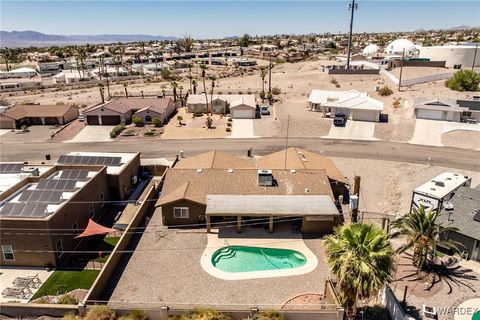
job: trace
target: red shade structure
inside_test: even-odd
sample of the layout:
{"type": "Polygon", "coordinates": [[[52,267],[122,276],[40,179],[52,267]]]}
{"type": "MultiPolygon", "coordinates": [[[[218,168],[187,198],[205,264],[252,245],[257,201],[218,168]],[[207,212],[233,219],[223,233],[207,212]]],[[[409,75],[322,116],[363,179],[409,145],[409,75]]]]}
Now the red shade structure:
{"type": "Polygon", "coordinates": [[[80,238],[92,236],[96,235],[100,235],[107,234],[111,232],[116,231],[114,229],[105,227],[96,223],[93,220],[89,219],[88,223],[84,231],[80,234],[75,237],[76,238],[80,238]]]}

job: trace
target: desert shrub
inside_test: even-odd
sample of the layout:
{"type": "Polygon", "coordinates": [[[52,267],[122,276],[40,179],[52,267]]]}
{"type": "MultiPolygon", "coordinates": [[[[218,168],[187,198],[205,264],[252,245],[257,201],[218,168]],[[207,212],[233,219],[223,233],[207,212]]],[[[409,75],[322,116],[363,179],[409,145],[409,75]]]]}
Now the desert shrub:
{"type": "Polygon", "coordinates": [[[153,118],[152,123],[155,127],[160,127],[162,123],[161,122],[160,118],[153,118]]]}
{"type": "Polygon", "coordinates": [[[394,98],[393,103],[392,103],[394,108],[397,108],[401,106],[401,98],[394,98]]]}
{"type": "Polygon", "coordinates": [[[478,91],[480,83],[480,75],[474,71],[470,70],[459,70],[454,74],[452,78],[448,79],[445,83],[447,87],[453,90],[458,91],[478,91]]]}
{"type": "Polygon", "coordinates": [[[125,315],[120,317],[119,320],[147,320],[148,318],[144,311],[140,310],[131,310],[129,314],[125,315]]]}
{"type": "Polygon", "coordinates": [[[380,88],[378,92],[380,96],[391,96],[389,95],[393,94],[393,90],[388,86],[384,86],[380,88]]]}
{"type": "Polygon", "coordinates": [[[66,295],[61,296],[59,300],[58,299],[58,304],[66,304],[75,305],[79,302],[78,301],[74,296],[68,294],[64,294],[66,295]]]}
{"type": "Polygon", "coordinates": [[[62,319],[65,320],[79,320],[82,319],[78,316],[74,314],[70,313],[69,314],[65,314],[62,319]]]}
{"type": "Polygon", "coordinates": [[[172,77],[172,72],[171,70],[167,68],[163,68],[160,73],[162,78],[165,80],[170,80],[172,77]]]}
{"type": "Polygon", "coordinates": [[[181,125],[183,120],[183,116],[179,115],[176,117],[176,118],[179,125],[181,125]]]}
{"type": "Polygon", "coordinates": [[[228,122],[232,122],[233,121],[231,117],[230,116],[227,120],[228,122]]]}
{"type": "Polygon", "coordinates": [[[278,57],[275,61],[276,64],[281,64],[286,62],[285,59],[279,58],[278,57]]]}
{"type": "Polygon", "coordinates": [[[331,83],[337,85],[338,84],[338,80],[336,78],[332,78],[330,81],[331,83]]]}
{"type": "Polygon", "coordinates": [[[273,94],[270,92],[267,93],[267,98],[268,100],[272,100],[273,98],[273,94]]]}
{"type": "Polygon", "coordinates": [[[28,127],[27,125],[22,125],[21,128],[22,132],[29,132],[28,127]]]}
{"type": "Polygon", "coordinates": [[[150,131],[146,132],[145,131],[144,136],[153,136],[157,133],[156,132],[150,131]]]}
{"type": "Polygon", "coordinates": [[[94,306],[93,308],[89,310],[84,318],[84,320],[115,320],[117,319],[116,315],[114,311],[109,309],[105,306],[94,306]]]}
{"type": "Polygon", "coordinates": [[[112,138],[116,138],[117,136],[117,134],[113,131],[112,131],[109,133],[111,139],[112,138]]]}
{"type": "Polygon", "coordinates": [[[227,127],[231,127],[232,125],[232,123],[231,122],[227,122],[227,127]]]}
{"type": "Polygon", "coordinates": [[[271,309],[267,309],[259,312],[258,313],[255,317],[254,319],[257,320],[284,320],[284,317],[278,311],[271,309]]]}
{"type": "Polygon", "coordinates": [[[231,128],[229,127],[227,127],[226,130],[226,132],[231,132],[231,128]]]}
{"type": "Polygon", "coordinates": [[[139,117],[135,116],[132,118],[132,122],[138,127],[142,125],[143,123],[142,119],[139,117]]]}
{"type": "Polygon", "coordinates": [[[124,130],[125,130],[125,124],[122,123],[118,125],[113,128],[112,131],[113,132],[118,135],[119,134],[124,130]]]}
{"type": "Polygon", "coordinates": [[[281,94],[281,89],[278,87],[273,87],[272,90],[272,94],[277,95],[281,94]]]}
{"type": "Polygon", "coordinates": [[[363,317],[366,320],[390,320],[389,314],[387,309],[385,307],[378,305],[374,305],[376,306],[370,307],[370,306],[365,309],[363,317]]]}
{"type": "Polygon", "coordinates": [[[203,113],[201,112],[194,112],[193,115],[195,117],[202,117],[203,115],[203,113]]]}
{"type": "Polygon", "coordinates": [[[66,104],[62,101],[58,101],[57,103],[56,101],[56,105],[64,105],[66,104]]]}
{"type": "Polygon", "coordinates": [[[205,123],[208,129],[212,128],[213,120],[211,117],[207,117],[206,120],[206,122],[205,123]]]}

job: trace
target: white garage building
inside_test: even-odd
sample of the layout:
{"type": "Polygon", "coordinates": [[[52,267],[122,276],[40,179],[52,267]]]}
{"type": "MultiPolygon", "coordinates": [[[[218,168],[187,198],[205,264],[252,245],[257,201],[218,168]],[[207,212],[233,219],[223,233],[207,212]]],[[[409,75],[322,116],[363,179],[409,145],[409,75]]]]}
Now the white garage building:
{"type": "Polygon", "coordinates": [[[369,97],[367,93],[363,93],[355,90],[345,91],[321,90],[312,90],[312,91],[308,99],[308,106],[311,110],[323,112],[325,116],[329,116],[333,117],[336,113],[343,113],[350,119],[360,121],[365,121],[378,122],[384,107],[383,102],[377,100],[369,97]]]}
{"type": "MultiPolygon", "coordinates": [[[[458,46],[451,45],[447,46],[434,46],[422,47],[420,48],[419,57],[425,58],[429,58],[433,61],[446,61],[445,67],[450,68],[471,68],[474,62],[475,50],[475,46],[470,46],[464,45],[458,46]]],[[[475,67],[480,67],[480,49],[478,49],[476,53],[475,62],[475,67]]]]}
{"type": "Polygon", "coordinates": [[[440,120],[460,122],[480,123],[480,99],[475,97],[475,98],[468,100],[455,100],[446,98],[426,99],[415,99],[414,104],[415,114],[418,119],[440,120]]]}
{"type": "Polygon", "coordinates": [[[206,113],[212,111],[213,113],[222,114],[229,112],[232,118],[243,119],[254,119],[256,112],[256,100],[254,94],[221,94],[207,95],[207,99],[204,94],[194,94],[188,96],[186,106],[189,113],[201,112],[206,113]],[[206,101],[208,101],[208,108],[212,110],[207,110],[207,104],[206,101]]]}

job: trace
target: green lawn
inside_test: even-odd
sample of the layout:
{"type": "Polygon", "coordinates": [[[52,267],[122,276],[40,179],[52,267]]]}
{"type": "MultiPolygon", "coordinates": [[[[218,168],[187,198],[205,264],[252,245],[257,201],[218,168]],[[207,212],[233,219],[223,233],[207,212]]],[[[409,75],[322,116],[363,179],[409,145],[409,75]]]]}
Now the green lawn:
{"type": "MultiPolygon", "coordinates": [[[[120,238],[118,237],[107,237],[103,239],[103,241],[98,250],[99,251],[111,252],[114,249],[118,242],[120,238]]],[[[103,256],[104,257],[95,258],[94,261],[97,262],[106,262],[110,254],[108,253],[103,256]]]]}
{"type": "Polygon", "coordinates": [[[35,294],[31,299],[36,299],[41,297],[45,295],[55,295],[60,292],[63,293],[71,291],[77,289],[89,289],[95,280],[98,275],[100,271],[98,270],[69,271],[60,270],[56,270],[35,294]]]}

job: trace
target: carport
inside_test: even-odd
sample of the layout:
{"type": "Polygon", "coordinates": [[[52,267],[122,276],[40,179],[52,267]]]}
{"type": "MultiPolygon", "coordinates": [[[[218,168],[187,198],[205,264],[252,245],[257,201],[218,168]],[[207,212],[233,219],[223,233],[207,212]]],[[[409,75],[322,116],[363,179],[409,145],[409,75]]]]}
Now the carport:
{"type": "Polygon", "coordinates": [[[302,231],[307,232],[328,232],[332,231],[334,227],[340,223],[340,215],[331,197],[327,195],[207,195],[206,218],[207,232],[211,232],[211,218],[215,216],[224,217],[236,217],[237,224],[236,227],[238,234],[242,229],[242,219],[247,218],[263,222],[268,221],[268,229],[271,234],[274,229],[274,221],[302,221],[302,231]],[[270,203],[266,207],[265,203],[270,203]]]}

